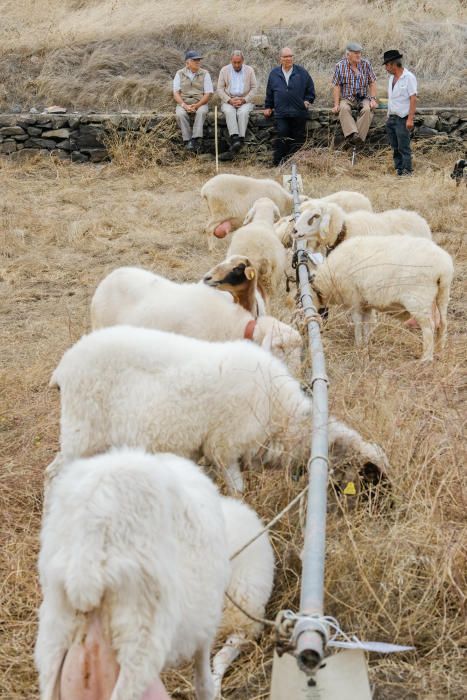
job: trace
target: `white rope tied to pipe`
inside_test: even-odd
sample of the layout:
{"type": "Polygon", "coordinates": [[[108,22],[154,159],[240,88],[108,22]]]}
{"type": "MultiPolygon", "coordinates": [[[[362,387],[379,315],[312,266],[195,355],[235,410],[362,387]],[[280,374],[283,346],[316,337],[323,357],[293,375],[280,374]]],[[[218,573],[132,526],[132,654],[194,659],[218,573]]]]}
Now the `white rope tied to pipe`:
{"type": "Polygon", "coordinates": [[[335,648],[354,649],[358,649],[369,652],[375,652],[384,654],[414,650],[416,648],[412,646],[399,645],[383,642],[372,642],[362,641],[355,635],[351,636],[344,632],[336,618],[330,616],[310,615],[302,615],[286,609],[282,614],[282,619],[278,626],[280,631],[281,625],[284,630],[294,624],[291,639],[291,644],[295,647],[296,642],[302,631],[308,630],[312,628],[322,635],[326,646],[335,648]]]}

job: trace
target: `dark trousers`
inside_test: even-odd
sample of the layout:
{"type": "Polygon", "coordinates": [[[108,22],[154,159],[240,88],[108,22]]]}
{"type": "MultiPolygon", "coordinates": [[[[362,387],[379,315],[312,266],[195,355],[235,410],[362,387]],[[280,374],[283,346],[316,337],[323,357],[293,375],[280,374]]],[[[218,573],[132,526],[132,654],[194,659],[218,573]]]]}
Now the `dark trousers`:
{"type": "Polygon", "coordinates": [[[306,118],[298,117],[275,117],[276,137],[273,144],[273,162],[275,166],[280,164],[284,160],[290,156],[302,147],[305,141],[306,133],[306,118]]]}
{"type": "Polygon", "coordinates": [[[412,164],[410,140],[410,131],[406,126],[406,121],[407,117],[402,118],[396,115],[390,115],[386,124],[386,131],[389,143],[393,150],[393,158],[395,167],[399,175],[412,172],[412,164]]]}

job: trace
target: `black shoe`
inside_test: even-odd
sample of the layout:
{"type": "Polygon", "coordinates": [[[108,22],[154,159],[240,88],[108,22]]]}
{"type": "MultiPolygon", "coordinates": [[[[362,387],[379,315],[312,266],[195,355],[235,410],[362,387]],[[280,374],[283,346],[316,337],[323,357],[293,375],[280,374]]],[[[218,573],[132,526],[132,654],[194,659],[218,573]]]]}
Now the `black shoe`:
{"type": "Polygon", "coordinates": [[[194,149],[193,143],[192,140],[189,140],[184,142],[184,146],[187,151],[193,151],[194,149]]]}
{"type": "Polygon", "coordinates": [[[192,138],[193,148],[193,149],[195,153],[199,153],[201,152],[203,143],[201,138],[192,138]]]}
{"type": "Polygon", "coordinates": [[[233,135],[231,136],[231,140],[230,151],[233,153],[237,153],[242,147],[242,143],[239,136],[237,135],[233,135]]]}
{"type": "Polygon", "coordinates": [[[231,161],[233,160],[233,156],[232,152],[228,151],[226,151],[219,154],[219,160],[223,162],[227,161],[231,161]]]}

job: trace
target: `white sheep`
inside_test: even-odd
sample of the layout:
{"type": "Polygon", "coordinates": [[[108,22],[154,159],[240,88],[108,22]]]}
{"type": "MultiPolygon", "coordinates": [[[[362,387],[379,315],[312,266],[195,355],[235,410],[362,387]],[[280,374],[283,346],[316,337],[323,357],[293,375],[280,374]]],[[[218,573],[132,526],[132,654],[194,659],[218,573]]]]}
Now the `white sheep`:
{"type": "Polygon", "coordinates": [[[257,285],[258,275],[257,270],[246,256],[233,255],[227,258],[212,268],[204,275],[203,280],[204,283],[221,291],[226,291],[233,295],[235,303],[239,304],[248,311],[256,318],[266,314],[266,308],[263,294],[257,285]]]}
{"type": "Polygon", "coordinates": [[[356,236],[382,236],[403,235],[431,239],[431,230],[425,219],[415,212],[401,209],[389,210],[378,213],[363,211],[356,211],[346,214],[343,209],[335,204],[320,205],[304,211],[296,222],[293,234],[296,239],[306,239],[307,245],[312,251],[316,251],[320,246],[327,246],[332,249],[338,245],[344,240],[356,236]]]}
{"type": "Polygon", "coordinates": [[[210,479],[192,462],[170,454],[148,455],[139,450],[124,449],[67,464],[53,483],[42,528],[39,568],[43,599],[40,609],[35,658],[40,678],[41,700],[79,698],[125,700],[148,698],[170,700],[159,676],[163,670],[193,658],[196,695],[197,700],[214,700],[216,690],[210,667],[210,651],[221,617],[224,595],[231,573],[225,524],[219,493],[210,479]]]}
{"type": "MultiPolygon", "coordinates": [[[[165,332],[127,326],[118,326],[100,330],[83,337],[65,353],[52,376],[51,384],[60,387],[61,405],[60,454],[46,470],[51,479],[64,463],[81,456],[90,456],[120,446],[140,447],[150,452],[169,451],[193,459],[203,457],[224,475],[231,490],[243,488],[238,460],[243,459],[245,465],[263,455],[267,464],[283,464],[288,459],[302,462],[308,459],[312,404],[282,362],[254,344],[244,341],[212,343],[165,332]]],[[[332,434],[330,444],[339,441],[363,460],[377,465],[382,473],[385,469],[385,458],[379,447],[364,441],[357,432],[331,418],[332,434]]]]}
{"type": "Polygon", "coordinates": [[[277,208],[273,201],[263,198],[256,202],[246,217],[246,223],[235,231],[227,252],[227,256],[239,255],[247,257],[258,272],[258,286],[265,296],[266,306],[268,297],[278,289],[285,275],[286,261],[286,250],[275,233],[272,219],[277,208]]]}
{"type": "Polygon", "coordinates": [[[271,179],[259,179],[242,175],[226,174],[221,174],[215,176],[206,182],[201,190],[201,195],[206,201],[209,211],[210,217],[205,230],[208,236],[208,244],[212,247],[212,235],[221,238],[242,225],[243,220],[256,200],[262,197],[267,197],[274,201],[282,214],[289,214],[292,210],[294,197],[279,184],[271,179]]]}
{"type": "MultiPolygon", "coordinates": [[[[343,190],[320,198],[304,198],[300,206],[300,211],[302,212],[330,203],[334,203],[340,206],[346,212],[361,211],[372,211],[372,205],[369,199],[363,194],[356,192],[343,190]]],[[[293,231],[296,218],[292,215],[283,217],[274,226],[276,234],[284,246],[291,246],[293,239],[293,231]]]]}
{"type": "Polygon", "coordinates": [[[331,203],[336,204],[341,207],[344,211],[349,213],[355,211],[374,211],[371,202],[368,197],[358,192],[342,190],[334,193],[317,198],[304,198],[301,204],[300,208],[302,212],[310,208],[324,204],[331,203]]]}
{"type": "Polygon", "coordinates": [[[355,328],[355,341],[358,346],[369,337],[373,309],[393,313],[403,320],[413,316],[422,330],[423,352],[421,360],[433,360],[434,331],[436,324],[433,312],[435,306],[440,314],[436,340],[437,349],[444,347],[447,327],[447,310],[451,283],[453,275],[453,263],[450,255],[430,240],[400,235],[395,236],[362,236],[351,238],[337,246],[317,269],[312,281],[312,288],[316,296],[318,306],[340,304],[350,309],[355,328]]]}
{"type": "Polygon", "coordinates": [[[132,267],[122,267],[114,270],[99,283],[91,303],[91,318],[93,330],[112,325],[127,324],[170,331],[205,340],[220,341],[246,338],[254,341],[290,363],[295,369],[300,365],[301,337],[297,330],[271,316],[262,315],[259,319],[234,302],[231,294],[213,289],[202,283],[177,283],[144,269],[132,267]]]}
{"type": "MultiPolygon", "coordinates": [[[[257,618],[264,618],[266,605],[272,592],[274,573],[274,555],[267,533],[264,533],[239,554],[231,560],[231,574],[227,591],[231,599],[240,605],[247,613],[257,618]]],[[[213,658],[213,672],[216,688],[219,696],[223,676],[234,659],[238,656],[245,641],[258,637],[262,630],[262,623],[255,622],[238,609],[230,600],[226,598],[220,629],[220,636],[228,637],[223,647],[213,658]]],[[[234,555],[263,529],[263,523],[254,510],[238,499],[223,497],[221,503],[226,526],[229,557],[234,555]]]]}

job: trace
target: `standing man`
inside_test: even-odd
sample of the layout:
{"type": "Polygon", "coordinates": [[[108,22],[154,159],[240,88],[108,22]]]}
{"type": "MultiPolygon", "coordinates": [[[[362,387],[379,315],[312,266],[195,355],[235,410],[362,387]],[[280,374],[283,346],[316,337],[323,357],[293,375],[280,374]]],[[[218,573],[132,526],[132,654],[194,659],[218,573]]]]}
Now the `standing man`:
{"type": "Polygon", "coordinates": [[[398,176],[411,175],[412,171],[412,164],[410,138],[414,123],[414,117],[416,109],[417,95],[417,82],[415,76],[402,66],[402,54],[397,50],[389,50],[384,53],[383,64],[389,74],[388,95],[388,119],[386,123],[386,131],[389,142],[393,150],[393,158],[396,171],[398,176]]]}
{"type": "Polygon", "coordinates": [[[222,101],[221,111],[225,114],[231,144],[230,151],[234,153],[240,150],[243,144],[250,114],[254,107],[252,100],[256,93],[257,83],[253,68],[244,64],[244,56],[241,50],[234,50],[231,55],[231,62],[221,69],[218,80],[217,92],[222,101]]]}
{"type": "Polygon", "coordinates": [[[173,83],[173,95],[176,102],[176,120],[182,132],[182,137],[187,150],[199,152],[202,145],[203,127],[208,111],[208,102],[213,91],[213,86],[209,73],[200,67],[200,62],[202,58],[197,51],[190,50],[185,53],[185,67],[177,71],[173,83]],[[194,117],[193,127],[191,121],[194,117]]]}
{"type": "Polygon", "coordinates": [[[268,119],[274,111],[275,124],[277,136],[274,142],[273,165],[277,166],[287,158],[301,148],[305,141],[306,127],[308,108],[315,99],[315,93],[313,81],[310,75],[302,66],[294,64],[292,50],[285,46],[280,52],[280,66],[273,68],[270,72],[267,85],[264,115],[268,119]]]}
{"type": "Polygon", "coordinates": [[[333,86],[333,105],[332,112],[338,114],[343,133],[346,141],[354,145],[360,145],[365,141],[377,104],[376,94],[377,90],[376,78],[369,60],[362,58],[362,46],[356,42],[351,42],[346,45],[345,57],[336,64],[332,82],[333,86]],[[358,109],[359,114],[356,123],[352,115],[352,108],[358,109]]]}

